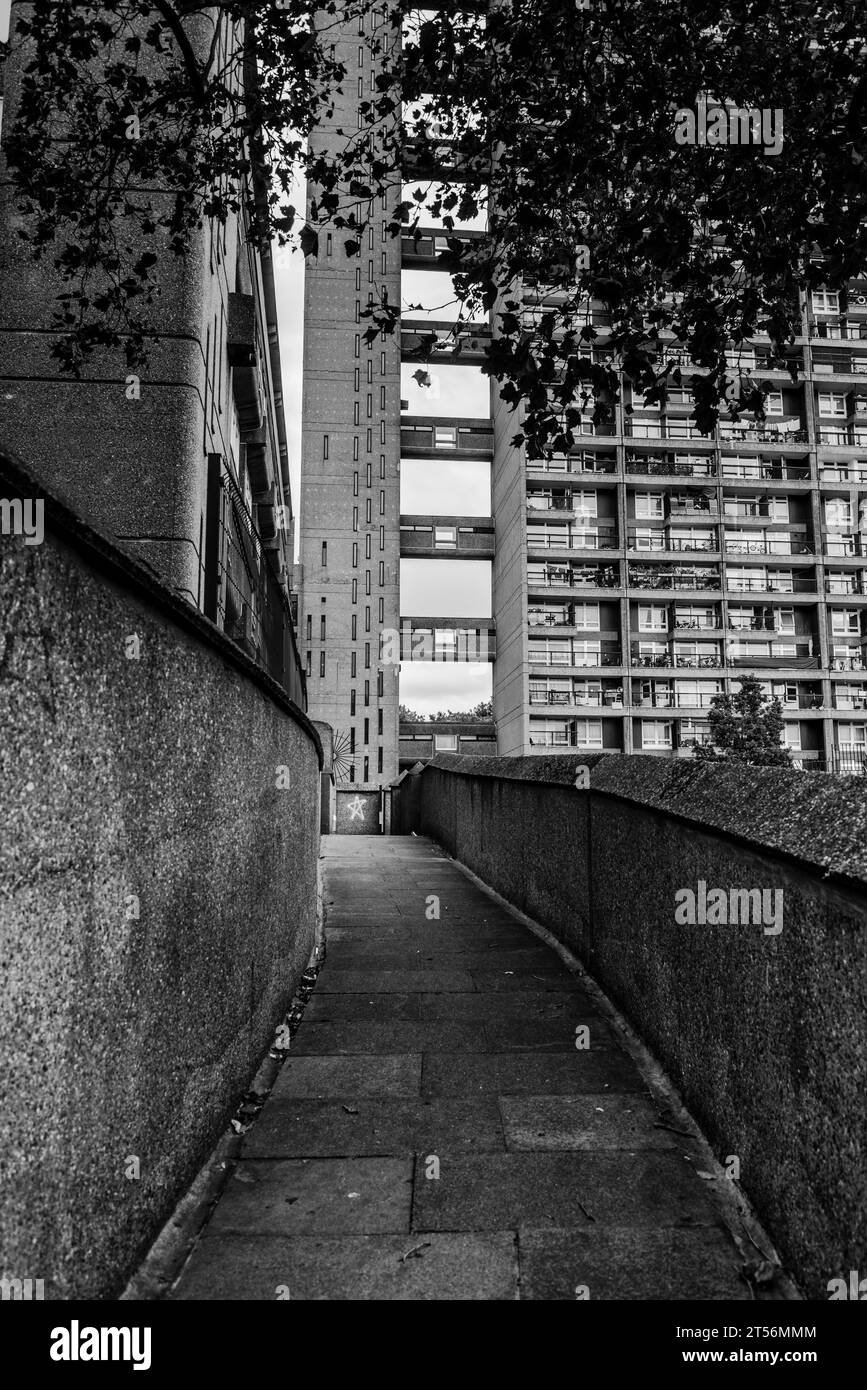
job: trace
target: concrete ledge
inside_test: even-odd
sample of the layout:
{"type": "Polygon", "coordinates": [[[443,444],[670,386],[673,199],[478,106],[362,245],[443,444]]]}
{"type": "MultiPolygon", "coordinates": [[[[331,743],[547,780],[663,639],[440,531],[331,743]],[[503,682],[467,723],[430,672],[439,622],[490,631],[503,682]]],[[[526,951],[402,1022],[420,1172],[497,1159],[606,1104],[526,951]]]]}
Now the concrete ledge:
{"type": "Polygon", "coordinates": [[[827,877],[867,889],[867,778],[858,775],[810,774],[788,769],[710,765],[691,760],[635,755],[576,754],[507,758],[437,754],[429,764],[460,775],[574,788],[577,767],[588,768],[590,788],[601,796],[620,797],[727,836],[796,859],[801,866],[811,866],[827,877]]]}
{"type": "Polygon", "coordinates": [[[440,755],[396,790],[397,823],[432,837],[511,903],[547,928],[579,957],[658,1058],[709,1137],[722,1167],[735,1158],[740,1182],[801,1288],[810,1298],[827,1299],[829,1282],[862,1265],[867,1239],[867,1032],[867,890],[864,783],[860,778],[672,763],[643,756],[494,759],[440,755]],[[723,925],[710,924],[697,912],[688,923],[675,916],[682,889],[701,895],[701,884],[730,896],[762,890],[781,911],[780,924],[732,915],[723,925]],[[590,767],[590,789],[574,788],[575,769],[590,767]]]}

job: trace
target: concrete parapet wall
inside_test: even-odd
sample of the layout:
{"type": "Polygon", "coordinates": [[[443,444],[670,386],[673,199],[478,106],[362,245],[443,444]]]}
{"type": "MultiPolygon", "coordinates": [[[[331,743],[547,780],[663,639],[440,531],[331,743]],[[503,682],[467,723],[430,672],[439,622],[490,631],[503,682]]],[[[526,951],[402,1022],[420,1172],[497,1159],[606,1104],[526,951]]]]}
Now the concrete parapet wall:
{"type": "Polygon", "coordinates": [[[401,827],[429,834],[513,904],[546,926],[586,964],[663,1064],[708,1135],[721,1162],[737,1155],[741,1182],[807,1297],[828,1298],[828,1281],[863,1267],[867,1245],[867,1106],[867,799],[862,778],[811,776],[788,770],[721,767],[643,757],[463,758],[442,754],[404,783],[401,827]],[[717,925],[682,922],[690,901],[678,892],[691,889],[700,915],[700,884],[725,890],[727,914],[732,915],[731,889],[769,890],[766,917],[717,925]],[[589,789],[575,786],[577,769],[587,768],[589,789]]]}
{"type": "MultiPolygon", "coordinates": [[[[4,1135],[0,1163],[0,1276],[43,1279],[50,1298],[113,1297],[117,1293],[211,1149],[248,1085],[312,953],[316,918],[321,746],[311,723],[273,682],[192,608],[166,591],[136,562],[37,490],[46,507],[43,543],[0,536],[0,1044],[5,1063],[0,1089],[4,1135]]],[[[0,496],[9,498],[28,485],[20,468],[0,456],[0,496]]]]}

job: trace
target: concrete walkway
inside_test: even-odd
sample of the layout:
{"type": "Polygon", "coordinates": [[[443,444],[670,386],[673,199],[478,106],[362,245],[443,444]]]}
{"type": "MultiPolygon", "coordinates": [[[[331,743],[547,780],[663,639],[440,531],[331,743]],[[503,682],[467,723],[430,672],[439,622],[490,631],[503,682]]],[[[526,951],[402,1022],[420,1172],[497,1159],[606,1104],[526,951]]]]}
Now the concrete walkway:
{"type": "Polygon", "coordinates": [[[733,1224],[726,1182],[708,1172],[703,1146],[680,1132],[684,1119],[662,1114],[665,1097],[652,1091],[597,1003],[557,954],[424,839],[328,836],[325,840],[327,959],[277,1082],[173,1296],[182,1299],[748,1299],[753,1295],[739,1274],[746,1257],[759,1258],[741,1230],[739,1250],[725,1223],[733,1224]]]}

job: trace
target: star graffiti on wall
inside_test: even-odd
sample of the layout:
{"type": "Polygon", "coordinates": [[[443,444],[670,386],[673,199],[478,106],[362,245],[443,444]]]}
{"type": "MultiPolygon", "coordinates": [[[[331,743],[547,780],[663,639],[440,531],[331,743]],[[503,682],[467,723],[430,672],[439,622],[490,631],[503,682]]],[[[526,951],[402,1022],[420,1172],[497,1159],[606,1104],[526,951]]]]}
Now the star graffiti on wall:
{"type": "Polygon", "coordinates": [[[347,802],[351,822],[357,819],[364,822],[364,808],[367,803],[357,795],[352,801],[347,802]]]}

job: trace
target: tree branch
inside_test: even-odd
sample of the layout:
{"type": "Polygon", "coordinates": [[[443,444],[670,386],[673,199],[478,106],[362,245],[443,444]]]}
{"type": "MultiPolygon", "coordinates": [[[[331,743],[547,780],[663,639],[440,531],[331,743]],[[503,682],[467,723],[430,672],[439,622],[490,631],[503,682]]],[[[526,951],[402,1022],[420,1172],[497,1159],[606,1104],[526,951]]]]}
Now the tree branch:
{"type": "Polygon", "coordinates": [[[206,101],[206,90],[203,78],[191,44],[178,15],[168,0],[152,0],[154,6],[164,18],[175,38],[183,58],[199,104],[204,105],[206,101]]]}

